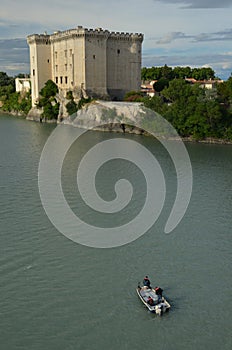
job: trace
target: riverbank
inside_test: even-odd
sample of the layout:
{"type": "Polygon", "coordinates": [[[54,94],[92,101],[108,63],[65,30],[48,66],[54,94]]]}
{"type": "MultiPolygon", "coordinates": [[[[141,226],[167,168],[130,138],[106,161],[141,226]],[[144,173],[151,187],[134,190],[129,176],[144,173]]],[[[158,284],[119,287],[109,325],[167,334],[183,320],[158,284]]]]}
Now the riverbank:
{"type": "MultiPolygon", "coordinates": [[[[96,131],[132,134],[148,136],[152,136],[152,134],[148,132],[141,128],[134,125],[118,122],[112,122],[112,116],[109,121],[104,120],[104,124],[98,127],[90,128],[96,131]]],[[[51,124],[71,124],[67,121],[70,117],[62,121],[58,121],[54,119],[48,120],[41,118],[41,111],[34,109],[32,113],[28,113],[28,115],[26,115],[21,112],[16,111],[8,112],[4,111],[0,109],[0,114],[8,116],[20,118],[35,122],[51,124]]],[[[232,144],[232,140],[218,138],[208,137],[204,139],[195,139],[191,136],[187,137],[181,137],[182,141],[186,142],[197,143],[213,144],[230,145],[232,144]]],[[[173,137],[172,140],[178,140],[178,138],[173,137]]],[[[73,125],[76,126],[78,125],[73,125]]]]}

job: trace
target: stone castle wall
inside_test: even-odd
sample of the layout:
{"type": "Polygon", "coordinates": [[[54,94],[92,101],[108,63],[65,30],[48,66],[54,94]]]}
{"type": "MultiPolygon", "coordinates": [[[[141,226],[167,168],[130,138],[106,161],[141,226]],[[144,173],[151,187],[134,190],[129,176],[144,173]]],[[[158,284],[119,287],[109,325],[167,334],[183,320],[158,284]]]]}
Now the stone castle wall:
{"type": "Polygon", "coordinates": [[[89,96],[94,97],[117,99],[121,99],[127,91],[140,90],[141,60],[141,49],[143,38],[143,34],[136,34],[113,32],[99,28],[94,30],[81,27],[77,28],[55,33],[51,35],[46,34],[42,35],[37,34],[28,36],[27,40],[30,48],[30,58],[32,85],[32,103],[35,104],[39,97],[39,92],[48,79],[52,79],[63,93],[70,90],[85,90],[89,96]]]}

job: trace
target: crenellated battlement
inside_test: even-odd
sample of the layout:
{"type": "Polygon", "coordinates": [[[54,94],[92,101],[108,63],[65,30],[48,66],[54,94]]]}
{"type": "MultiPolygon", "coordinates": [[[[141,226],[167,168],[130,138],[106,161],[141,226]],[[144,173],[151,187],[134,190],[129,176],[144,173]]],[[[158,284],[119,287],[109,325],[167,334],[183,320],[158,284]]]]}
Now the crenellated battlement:
{"type": "Polygon", "coordinates": [[[143,33],[113,32],[108,31],[110,30],[105,30],[101,28],[91,29],[83,28],[81,25],[76,28],[63,31],[57,31],[50,35],[46,34],[38,34],[28,35],[27,40],[28,44],[37,43],[41,43],[50,44],[57,41],[66,40],[70,38],[81,37],[94,37],[110,39],[123,40],[131,40],[135,41],[137,40],[141,42],[143,41],[143,33]]]}
{"type": "Polygon", "coordinates": [[[41,44],[51,44],[50,37],[50,35],[46,34],[32,34],[27,37],[27,42],[29,45],[34,43],[41,44]]]}

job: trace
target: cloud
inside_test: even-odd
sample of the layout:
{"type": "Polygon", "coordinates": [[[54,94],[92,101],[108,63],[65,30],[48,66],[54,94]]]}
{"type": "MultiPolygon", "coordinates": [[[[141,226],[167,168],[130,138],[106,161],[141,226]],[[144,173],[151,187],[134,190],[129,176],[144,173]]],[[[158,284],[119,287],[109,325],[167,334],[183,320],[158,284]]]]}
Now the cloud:
{"type": "Polygon", "coordinates": [[[227,8],[232,6],[232,4],[231,0],[153,0],[156,2],[160,2],[168,4],[180,4],[182,5],[181,8],[188,9],[208,9],[227,8]]]}
{"type": "Polygon", "coordinates": [[[3,71],[10,75],[14,75],[18,73],[29,73],[29,49],[27,43],[25,39],[4,39],[0,40],[0,71],[3,71]]]}
{"type": "Polygon", "coordinates": [[[171,54],[158,55],[156,50],[154,54],[151,49],[148,51],[144,51],[143,60],[142,65],[147,67],[156,66],[162,66],[166,64],[173,67],[178,66],[204,67],[212,67],[216,73],[216,75],[225,80],[229,77],[232,71],[232,52],[223,52],[225,53],[210,55],[212,54],[202,54],[194,55],[190,52],[187,54],[183,54],[179,53],[170,55],[171,54]]]}
{"type": "Polygon", "coordinates": [[[17,37],[18,38],[25,38],[28,34],[33,33],[42,33],[46,30],[51,28],[48,26],[44,26],[43,24],[35,22],[31,22],[23,21],[25,22],[17,21],[11,22],[10,20],[6,20],[0,17],[0,40],[3,39],[9,39],[17,37]]]}
{"type": "Polygon", "coordinates": [[[205,41],[231,41],[232,39],[232,28],[229,29],[212,33],[202,33],[194,37],[194,41],[198,42],[205,41]]]}
{"type": "Polygon", "coordinates": [[[172,32],[167,34],[156,42],[158,44],[167,44],[173,42],[175,40],[177,40],[191,38],[193,37],[185,34],[186,33],[180,32],[172,32]]]}
{"type": "MultiPolygon", "coordinates": [[[[191,39],[192,42],[200,42],[221,41],[232,41],[232,28],[220,31],[211,33],[201,33],[197,35],[189,35],[182,32],[171,32],[167,34],[161,38],[157,40],[156,39],[156,44],[160,44],[161,45],[165,44],[169,44],[176,40],[191,39]]],[[[155,40],[154,38],[150,38],[150,40],[155,40]]]]}

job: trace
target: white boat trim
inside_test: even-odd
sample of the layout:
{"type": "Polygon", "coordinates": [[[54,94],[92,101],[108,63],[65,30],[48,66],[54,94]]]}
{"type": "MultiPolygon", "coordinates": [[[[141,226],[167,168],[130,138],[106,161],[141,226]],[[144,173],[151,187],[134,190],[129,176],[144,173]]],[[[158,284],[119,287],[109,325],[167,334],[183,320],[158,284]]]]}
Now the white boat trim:
{"type": "Polygon", "coordinates": [[[163,297],[162,297],[161,301],[156,302],[155,305],[151,306],[152,305],[148,304],[145,298],[146,298],[149,296],[156,300],[154,301],[158,300],[153,297],[156,296],[156,292],[155,289],[146,287],[138,287],[136,290],[138,295],[140,299],[150,312],[155,313],[159,315],[161,315],[165,312],[170,311],[168,310],[172,307],[171,306],[167,300],[163,297]],[[141,294],[141,290],[142,291],[146,292],[146,296],[143,297],[141,294]]]}

